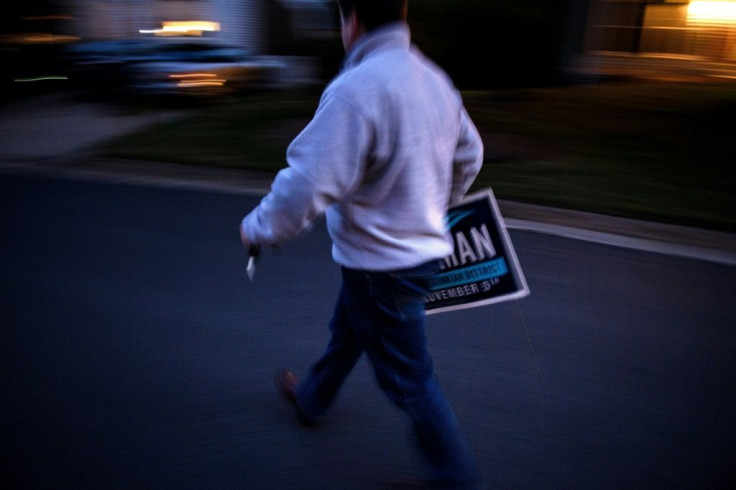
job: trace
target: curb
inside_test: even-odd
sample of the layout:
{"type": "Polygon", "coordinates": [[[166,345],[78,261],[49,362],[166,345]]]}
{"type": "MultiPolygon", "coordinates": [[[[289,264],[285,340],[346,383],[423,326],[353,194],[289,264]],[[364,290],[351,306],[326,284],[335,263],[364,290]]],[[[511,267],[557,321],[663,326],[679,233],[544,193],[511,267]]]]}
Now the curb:
{"type": "MultiPolygon", "coordinates": [[[[547,234],[602,244],[691,258],[728,265],[736,265],[736,234],[597,214],[502,200],[497,200],[508,229],[547,234]]],[[[0,162],[0,173],[20,173],[121,183],[250,195],[265,195],[270,188],[274,175],[270,173],[233,169],[209,168],[191,165],[100,158],[93,155],[82,154],[61,159],[41,159],[0,162]]]]}

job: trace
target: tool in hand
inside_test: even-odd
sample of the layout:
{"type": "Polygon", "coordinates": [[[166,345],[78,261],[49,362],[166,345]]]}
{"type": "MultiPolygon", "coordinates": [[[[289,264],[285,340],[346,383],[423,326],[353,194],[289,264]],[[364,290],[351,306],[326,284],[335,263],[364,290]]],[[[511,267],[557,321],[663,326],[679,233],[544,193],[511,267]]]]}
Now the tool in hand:
{"type": "Polygon", "coordinates": [[[250,245],[248,251],[248,256],[249,256],[247,265],[246,270],[249,280],[252,281],[254,277],[256,269],[256,260],[260,254],[260,247],[257,245],[250,245]]]}

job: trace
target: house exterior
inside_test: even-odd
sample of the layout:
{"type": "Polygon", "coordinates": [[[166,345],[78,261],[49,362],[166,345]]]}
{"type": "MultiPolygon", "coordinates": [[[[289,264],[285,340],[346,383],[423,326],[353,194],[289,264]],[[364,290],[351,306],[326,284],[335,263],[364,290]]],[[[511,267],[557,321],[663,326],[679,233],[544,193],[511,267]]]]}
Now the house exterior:
{"type": "Polygon", "coordinates": [[[241,45],[254,52],[262,52],[266,43],[267,32],[265,32],[267,9],[267,3],[262,0],[240,0],[236,1],[218,0],[66,0],[67,5],[66,10],[74,19],[75,34],[83,41],[137,38],[147,34],[151,35],[165,23],[194,21],[209,22],[217,25],[217,31],[206,31],[206,35],[216,36],[225,43],[241,45]]]}
{"type": "Polygon", "coordinates": [[[584,40],[584,54],[577,68],[617,75],[638,74],[660,74],[660,76],[736,78],[736,0],[592,0],[589,5],[584,40]]]}
{"type": "MultiPolygon", "coordinates": [[[[513,16],[514,10],[479,9],[479,14],[489,16],[502,12],[509,14],[505,29],[451,38],[467,45],[481,45],[494,54],[497,63],[517,66],[515,55],[503,44],[507,38],[516,39],[522,47],[533,45],[532,39],[552,39],[541,49],[528,50],[519,56],[535,60],[522,66],[537,68],[546,63],[565,75],[597,75],[660,77],[682,76],[736,78],[736,0],[557,0],[552,8],[548,2],[544,20],[532,16],[528,22],[513,16]],[[563,30],[558,54],[552,52],[557,30],[563,30]],[[528,33],[519,31],[530,26],[528,33]]],[[[8,53],[37,51],[50,51],[64,43],[137,38],[167,34],[164,29],[179,29],[199,23],[185,34],[201,36],[244,47],[254,54],[287,57],[295,64],[312,73],[307,77],[328,78],[336,72],[343,54],[339,39],[339,24],[334,0],[35,0],[27,5],[14,2],[4,28],[19,31],[2,37],[3,43],[14,47],[5,50],[4,65],[33,65],[39,56],[14,56],[8,61],[8,53]],[[23,28],[12,23],[25,18],[23,28]],[[33,8],[35,15],[27,14],[31,5],[44,7],[33,8]],[[20,33],[41,33],[32,37],[20,33]]],[[[451,37],[431,8],[426,8],[418,18],[425,34],[422,46],[430,53],[435,47],[440,60],[473,80],[478,77],[474,65],[478,56],[466,49],[447,48],[451,37]]]]}

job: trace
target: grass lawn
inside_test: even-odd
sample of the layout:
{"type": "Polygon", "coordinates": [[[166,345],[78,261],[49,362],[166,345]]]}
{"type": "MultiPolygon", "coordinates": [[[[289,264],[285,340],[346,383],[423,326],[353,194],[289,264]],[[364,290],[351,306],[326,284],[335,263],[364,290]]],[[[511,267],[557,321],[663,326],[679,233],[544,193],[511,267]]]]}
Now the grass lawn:
{"type": "MultiPolygon", "coordinates": [[[[731,231],[736,231],[736,207],[733,202],[736,180],[732,176],[734,115],[736,111],[736,83],[698,84],[655,82],[622,82],[553,88],[506,90],[463,93],[465,103],[486,144],[486,162],[475,188],[492,186],[498,198],[615,215],[731,231]]],[[[205,108],[190,118],[107,143],[98,150],[103,156],[271,171],[284,167],[285,147],[310,119],[318,103],[319,91],[313,90],[268,92],[205,108]]]]}

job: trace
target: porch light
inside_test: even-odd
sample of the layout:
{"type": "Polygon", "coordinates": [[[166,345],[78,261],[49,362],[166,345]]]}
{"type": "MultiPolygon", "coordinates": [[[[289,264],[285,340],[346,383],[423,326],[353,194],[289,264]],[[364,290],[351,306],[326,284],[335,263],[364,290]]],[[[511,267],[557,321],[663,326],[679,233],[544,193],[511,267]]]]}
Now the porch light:
{"type": "Polygon", "coordinates": [[[736,26],[736,1],[714,1],[693,1],[688,6],[687,20],[688,24],[727,25],[736,26]]]}

